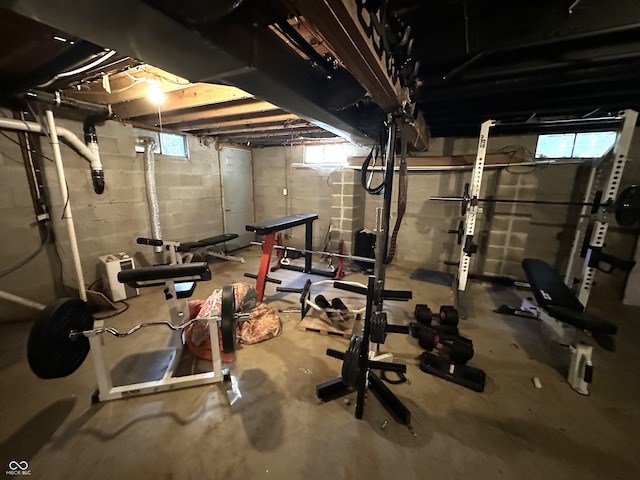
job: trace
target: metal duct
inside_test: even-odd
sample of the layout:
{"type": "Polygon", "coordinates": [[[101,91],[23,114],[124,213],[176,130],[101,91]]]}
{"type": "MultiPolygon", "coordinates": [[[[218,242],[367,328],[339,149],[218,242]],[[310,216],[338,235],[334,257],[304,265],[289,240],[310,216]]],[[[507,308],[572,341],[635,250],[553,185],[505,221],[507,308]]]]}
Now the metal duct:
{"type": "MultiPolygon", "coordinates": [[[[156,144],[155,140],[150,137],[136,137],[137,145],[144,145],[144,162],[145,186],[150,217],[152,239],[162,240],[161,230],[155,178],[155,164],[154,151],[156,144]]],[[[158,253],[162,251],[162,247],[155,247],[155,251],[158,253]]]]}

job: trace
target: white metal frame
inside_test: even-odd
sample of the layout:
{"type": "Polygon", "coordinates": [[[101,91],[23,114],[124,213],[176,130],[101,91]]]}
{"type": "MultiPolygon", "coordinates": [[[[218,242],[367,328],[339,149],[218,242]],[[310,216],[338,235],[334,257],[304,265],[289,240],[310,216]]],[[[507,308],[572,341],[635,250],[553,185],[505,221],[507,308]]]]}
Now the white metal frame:
{"type": "Polygon", "coordinates": [[[492,120],[487,120],[482,124],[478,144],[477,154],[472,173],[469,195],[472,201],[467,210],[465,221],[465,237],[462,242],[459,265],[458,284],[458,290],[463,292],[466,288],[470,266],[471,254],[465,252],[466,238],[473,238],[478,212],[478,204],[472,200],[480,197],[481,187],[490,128],[496,125],[496,121],[492,120]]]}
{"type": "MultiPolygon", "coordinates": [[[[602,201],[607,202],[616,200],[624,168],[627,161],[627,157],[637,120],[638,112],[628,109],[619,113],[623,120],[623,124],[621,129],[617,135],[616,142],[613,149],[613,164],[603,196],[602,201]]],[[[608,223],[606,218],[596,221],[589,244],[589,249],[585,259],[580,286],[577,294],[579,301],[586,307],[591,290],[596,269],[589,266],[590,256],[593,248],[600,248],[604,246],[604,241],[608,228],[608,223]]]]}
{"type": "MultiPolygon", "coordinates": [[[[98,386],[96,401],[105,401],[197,386],[224,382],[227,378],[228,372],[222,369],[222,363],[219,348],[219,339],[218,320],[213,318],[208,320],[212,354],[211,371],[202,373],[174,377],[175,370],[180,361],[184,348],[183,344],[182,331],[172,331],[169,346],[169,355],[171,359],[162,379],[153,381],[114,386],[110,371],[104,356],[102,338],[98,335],[87,334],[90,344],[90,351],[92,355],[98,386]]],[[[180,325],[189,320],[188,299],[177,299],[174,280],[170,279],[163,281],[166,291],[172,324],[180,325]]],[[[104,328],[104,320],[95,320],[94,329],[104,328]]],[[[153,284],[160,283],[154,279],[153,284]]]]}

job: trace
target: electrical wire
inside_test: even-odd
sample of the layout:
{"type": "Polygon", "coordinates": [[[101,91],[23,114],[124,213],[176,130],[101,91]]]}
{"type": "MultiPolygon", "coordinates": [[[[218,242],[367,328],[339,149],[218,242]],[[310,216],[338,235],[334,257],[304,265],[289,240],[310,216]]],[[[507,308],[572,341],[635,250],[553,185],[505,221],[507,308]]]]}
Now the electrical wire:
{"type": "MultiPolygon", "coordinates": [[[[40,156],[41,157],[55,164],[54,160],[47,156],[33,149],[30,149],[23,146],[20,142],[13,139],[4,132],[0,131],[1,136],[2,135],[10,141],[21,147],[23,149],[30,152],[40,156]]],[[[16,160],[12,158],[14,160],[21,164],[24,162],[16,160]]],[[[12,157],[7,156],[10,158],[12,157]]]]}
{"type": "Polygon", "coordinates": [[[50,85],[59,79],[75,75],[89,70],[100,65],[117,53],[115,50],[109,50],[96,60],[89,63],[85,65],[69,71],[56,74],[53,78],[46,82],[42,84],[38,85],[38,87],[45,87],[50,85]]]}
{"type": "Polygon", "coordinates": [[[1,271],[0,272],[0,279],[14,272],[25,265],[33,259],[49,244],[52,237],[51,225],[47,222],[45,224],[47,231],[47,235],[38,248],[26,257],[15,264],[1,271]]]}

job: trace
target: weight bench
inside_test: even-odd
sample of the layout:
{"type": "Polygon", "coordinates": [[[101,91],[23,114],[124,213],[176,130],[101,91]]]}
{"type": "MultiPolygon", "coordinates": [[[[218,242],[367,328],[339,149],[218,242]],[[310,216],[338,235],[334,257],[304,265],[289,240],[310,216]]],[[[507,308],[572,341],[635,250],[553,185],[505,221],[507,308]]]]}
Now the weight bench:
{"type": "Polygon", "coordinates": [[[258,223],[247,225],[245,230],[261,235],[265,236],[262,246],[262,254],[259,269],[257,275],[245,273],[246,278],[256,278],[256,290],[259,292],[258,301],[263,301],[265,285],[268,281],[274,283],[281,284],[280,280],[269,278],[267,274],[268,273],[275,240],[275,236],[277,232],[298,226],[305,225],[305,266],[303,267],[292,265],[279,265],[282,268],[299,271],[308,274],[314,274],[326,276],[334,276],[333,272],[329,273],[325,271],[317,270],[312,268],[313,232],[313,221],[318,220],[318,214],[298,214],[265,221],[258,223]]]}
{"type": "Polygon", "coordinates": [[[217,245],[238,238],[238,234],[230,233],[220,235],[199,240],[195,242],[184,242],[177,244],[176,251],[183,255],[183,263],[190,262],[195,255],[207,255],[226,260],[235,261],[242,263],[245,263],[244,258],[230,255],[214,247],[217,245]]]}
{"type": "MultiPolygon", "coordinates": [[[[98,390],[93,397],[94,402],[110,400],[183,388],[222,382],[229,378],[228,370],[223,370],[219,349],[212,348],[212,360],[209,371],[175,377],[176,369],[180,362],[183,346],[181,329],[173,328],[168,348],[157,352],[166,356],[162,363],[167,365],[161,377],[154,380],[122,385],[114,385],[110,370],[103,351],[103,340],[97,335],[89,335],[90,349],[94,362],[98,386],[98,390]]],[[[168,303],[171,319],[170,324],[176,327],[183,325],[190,320],[188,301],[198,281],[207,281],[211,279],[211,272],[206,262],[195,262],[191,263],[153,266],[119,271],[117,281],[141,288],[155,286],[164,286],[164,296],[168,303]]],[[[210,322],[209,327],[213,346],[218,344],[218,328],[216,322],[210,322]]],[[[103,329],[105,325],[103,320],[94,320],[94,329],[103,329]]]]}
{"type": "Polygon", "coordinates": [[[592,380],[593,371],[592,356],[593,347],[583,342],[589,334],[604,348],[610,351],[615,349],[613,336],[617,331],[617,326],[605,320],[587,314],[584,307],[569,288],[564,283],[560,275],[547,263],[538,259],[524,259],[522,265],[526,276],[531,286],[537,305],[529,299],[525,299],[520,308],[520,312],[527,312],[545,322],[552,330],[558,342],[569,347],[571,351],[571,359],[567,381],[575,391],[585,395],[589,395],[588,385],[592,380]]]}

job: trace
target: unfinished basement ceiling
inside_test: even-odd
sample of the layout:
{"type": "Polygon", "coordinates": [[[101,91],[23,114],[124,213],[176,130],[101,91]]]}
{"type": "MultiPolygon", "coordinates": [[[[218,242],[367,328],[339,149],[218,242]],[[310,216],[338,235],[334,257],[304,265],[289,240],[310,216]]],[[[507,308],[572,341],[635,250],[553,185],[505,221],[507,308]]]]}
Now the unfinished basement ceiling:
{"type": "Polygon", "coordinates": [[[233,143],[276,144],[337,135],[362,144],[376,137],[385,113],[392,110],[403,86],[435,136],[476,136],[480,123],[489,118],[526,125],[522,128],[536,129],[536,119],[551,117],[590,117],[640,105],[640,1],[583,0],[564,2],[552,0],[386,0],[213,0],[205,3],[193,0],[148,0],[76,1],[16,0],[2,4],[13,12],[2,12],[1,83],[5,91],[33,88],[55,74],[102,55],[105,47],[118,52],[98,69],[93,80],[75,78],[42,87],[51,91],[57,87],[75,98],[112,104],[118,117],[139,125],[158,126],[160,122],[169,129],[214,136],[233,143]],[[402,72],[399,82],[366,61],[358,35],[372,11],[386,28],[382,47],[392,48],[390,64],[402,72]],[[157,79],[168,97],[159,111],[141,96],[143,78],[157,79]],[[52,45],[46,36],[56,32],[65,33],[76,45],[52,45]],[[101,73],[110,74],[111,100],[106,96],[101,73]],[[26,28],[24,16],[38,22],[26,28]],[[81,79],[80,91],[68,88],[81,79]]]}

